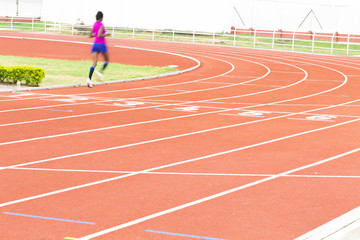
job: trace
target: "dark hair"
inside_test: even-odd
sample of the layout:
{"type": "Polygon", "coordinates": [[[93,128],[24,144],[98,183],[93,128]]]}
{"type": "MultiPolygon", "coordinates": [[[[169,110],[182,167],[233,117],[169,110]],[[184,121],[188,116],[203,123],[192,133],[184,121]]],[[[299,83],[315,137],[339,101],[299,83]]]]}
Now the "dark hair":
{"type": "Polygon", "coordinates": [[[103,13],[100,11],[98,11],[96,15],[96,19],[97,21],[101,19],[102,17],[103,19],[103,13]]]}

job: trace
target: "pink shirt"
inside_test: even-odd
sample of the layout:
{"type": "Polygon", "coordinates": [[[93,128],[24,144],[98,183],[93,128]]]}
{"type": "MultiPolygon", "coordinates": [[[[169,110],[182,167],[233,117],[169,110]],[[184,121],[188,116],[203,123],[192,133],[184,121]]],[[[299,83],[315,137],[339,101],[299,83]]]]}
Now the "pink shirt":
{"type": "MultiPolygon", "coordinates": [[[[98,33],[100,28],[102,27],[100,26],[104,26],[102,22],[95,22],[93,26],[93,29],[92,30],[94,34],[95,39],[94,43],[102,44],[106,44],[105,37],[98,37],[98,33]]],[[[102,35],[103,34],[107,33],[106,32],[105,27],[103,27],[102,35]]]]}

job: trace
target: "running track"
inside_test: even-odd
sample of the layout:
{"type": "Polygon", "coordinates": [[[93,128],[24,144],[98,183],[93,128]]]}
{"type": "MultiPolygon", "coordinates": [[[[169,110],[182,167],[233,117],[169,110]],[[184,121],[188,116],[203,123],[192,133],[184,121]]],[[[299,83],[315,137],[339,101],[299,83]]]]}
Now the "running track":
{"type": "MultiPolygon", "coordinates": [[[[314,55],[228,47],[127,40],[109,39],[111,61],[128,64],[167,66],[177,64],[182,71],[196,66],[197,62],[191,59],[165,53],[175,53],[197,59],[202,64],[193,71],[173,76],[149,80],[96,86],[91,89],[83,87],[24,92],[0,93],[0,147],[1,151],[0,174],[0,240],[101,239],[113,240],[194,239],[264,239],[268,240],[295,239],[359,206],[360,198],[360,130],[360,62],[359,58],[314,55]],[[136,49],[132,47],[163,51],[153,52],[136,49]]],[[[69,59],[89,59],[88,38],[0,31],[0,50],[0,54],[69,59]]]]}

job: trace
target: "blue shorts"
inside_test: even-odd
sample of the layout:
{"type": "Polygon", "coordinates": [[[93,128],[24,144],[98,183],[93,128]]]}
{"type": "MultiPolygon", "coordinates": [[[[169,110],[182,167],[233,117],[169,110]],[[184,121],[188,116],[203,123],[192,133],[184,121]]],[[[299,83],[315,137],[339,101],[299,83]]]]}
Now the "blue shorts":
{"type": "Polygon", "coordinates": [[[100,52],[104,54],[108,52],[106,44],[104,44],[94,43],[92,46],[91,53],[100,52]]]}

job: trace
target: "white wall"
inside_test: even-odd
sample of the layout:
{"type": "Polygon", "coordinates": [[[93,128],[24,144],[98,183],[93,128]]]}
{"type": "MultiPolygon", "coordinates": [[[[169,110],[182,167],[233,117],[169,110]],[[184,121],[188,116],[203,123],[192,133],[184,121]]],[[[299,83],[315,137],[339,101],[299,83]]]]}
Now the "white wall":
{"type": "MultiPolygon", "coordinates": [[[[321,28],[312,13],[298,30],[303,31],[325,32],[360,33],[360,0],[355,0],[19,0],[25,8],[20,8],[20,15],[37,17],[40,11],[43,19],[75,23],[78,19],[91,25],[95,20],[95,15],[98,10],[104,11],[105,16],[104,23],[108,26],[113,26],[158,29],[197,30],[213,32],[225,31],[229,32],[232,25],[241,28],[250,28],[275,30],[279,29],[288,30],[296,30],[309,12],[313,10],[321,25],[321,28]],[[235,6],[246,25],[243,25],[234,11],[235,6]],[[36,6],[35,2],[42,2],[42,6],[36,6]]],[[[0,15],[15,15],[15,0],[0,0],[0,15]]]]}
{"type": "MultiPolygon", "coordinates": [[[[268,29],[275,30],[279,29],[288,30],[295,30],[306,31],[311,30],[317,32],[332,32],[359,33],[360,29],[358,23],[360,23],[360,0],[236,0],[235,5],[247,25],[259,29],[268,29]],[[298,28],[307,15],[312,9],[315,14],[310,15],[299,29],[298,28]],[[320,23],[320,26],[315,17],[315,15],[320,23]]],[[[234,19],[234,20],[239,28],[243,26],[238,19],[234,19]]]]}
{"type": "MultiPolygon", "coordinates": [[[[40,17],[41,15],[42,4],[42,0],[19,0],[18,11],[18,16],[25,17],[40,17]]],[[[16,0],[0,0],[0,16],[16,16],[17,14],[17,9],[16,0]]]]}
{"type": "Polygon", "coordinates": [[[60,1],[56,0],[43,0],[43,18],[49,20],[53,19],[58,20],[62,19],[66,21],[74,22],[76,19],[80,19],[86,23],[94,23],[96,11],[101,10],[105,14],[104,23],[107,25],[113,25],[127,27],[165,29],[198,30],[211,31],[215,30],[220,31],[224,29],[230,30],[231,24],[232,4],[233,0],[216,1],[204,0],[110,0],[64,0],[60,1]]]}

